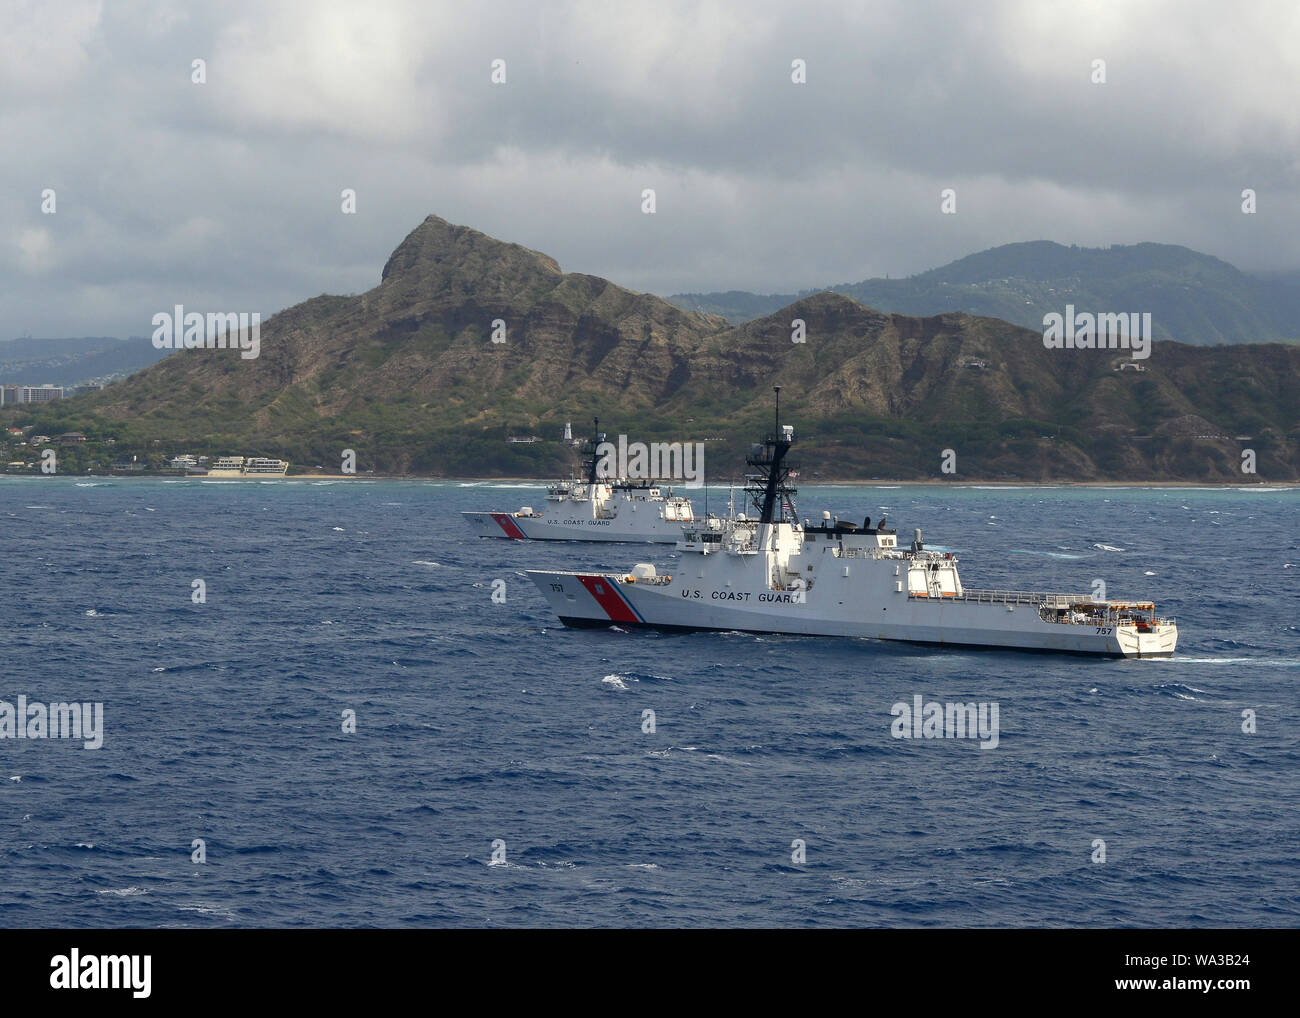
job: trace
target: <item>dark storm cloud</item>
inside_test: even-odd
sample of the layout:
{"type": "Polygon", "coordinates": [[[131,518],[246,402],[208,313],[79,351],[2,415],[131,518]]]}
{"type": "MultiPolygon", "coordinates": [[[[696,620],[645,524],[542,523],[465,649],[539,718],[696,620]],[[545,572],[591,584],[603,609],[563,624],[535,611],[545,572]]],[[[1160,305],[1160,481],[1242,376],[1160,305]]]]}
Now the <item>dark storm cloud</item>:
{"type": "Polygon", "coordinates": [[[1255,3],[1242,13],[1217,3],[785,4],[355,4],[237,2],[220,6],[9,3],[0,54],[0,212],[7,226],[0,255],[0,334],[148,334],[151,314],[174,303],[267,313],[320,292],[356,292],[374,285],[388,252],[429,212],[553,254],[565,266],[654,292],[739,288],[776,291],[921,270],[996,244],[1039,237],[1089,246],[1150,240],[1191,245],[1250,269],[1300,266],[1300,119],[1295,102],[1300,14],[1294,6],[1255,3]],[[939,215],[939,191],[957,189],[958,215],[939,215]],[[340,214],[341,189],[357,189],[358,215],[340,214]],[[1259,214],[1241,215],[1240,191],[1258,190],[1259,214]],[[657,215],[640,213],[642,188],[657,190],[657,215]],[[40,214],[42,189],[57,190],[58,213],[40,214]],[[190,83],[192,59],[207,60],[207,84],[190,83]],[[506,59],[507,84],[489,82],[492,59],[506,59]],[[807,85],[790,82],[793,59],[807,60],[807,85]],[[1093,60],[1106,61],[1106,84],[1091,82],[1093,60]]]}

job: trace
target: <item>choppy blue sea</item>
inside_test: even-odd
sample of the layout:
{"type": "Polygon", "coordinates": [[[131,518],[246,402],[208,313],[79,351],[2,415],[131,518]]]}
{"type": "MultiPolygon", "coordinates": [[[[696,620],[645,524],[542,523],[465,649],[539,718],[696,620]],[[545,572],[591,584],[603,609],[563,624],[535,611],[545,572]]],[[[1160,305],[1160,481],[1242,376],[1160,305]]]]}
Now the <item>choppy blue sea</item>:
{"type": "Polygon", "coordinates": [[[0,478],[0,700],[103,702],[103,748],[62,741],[0,739],[0,925],[89,927],[354,926],[1295,926],[1300,918],[1300,490],[825,487],[801,491],[800,513],[878,517],[959,554],[968,586],[1084,590],[1103,578],[1110,597],[1149,597],[1180,621],[1179,653],[1170,661],[1121,661],[1035,654],[935,650],[857,640],[562,629],[522,571],[529,567],[626,569],[639,560],[672,567],[672,549],[475,539],[457,513],[536,503],[542,488],[528,484],[294,480],[270,482],[57,478],[0,478]],[[890,706],[913,699],[998,703],[1000,742],[894,739],[890,706]],[[204,580],[207,603],[192,602],[193,580],[204,580]],[[505,580],[505,604],[491,601],[495,579],[505,580]],[[643,732],[643,710],[655,711],[656,731],[643,732]],[[1256,733],[1242,732],[1245,711],[1255,711],[1256,733]]]}

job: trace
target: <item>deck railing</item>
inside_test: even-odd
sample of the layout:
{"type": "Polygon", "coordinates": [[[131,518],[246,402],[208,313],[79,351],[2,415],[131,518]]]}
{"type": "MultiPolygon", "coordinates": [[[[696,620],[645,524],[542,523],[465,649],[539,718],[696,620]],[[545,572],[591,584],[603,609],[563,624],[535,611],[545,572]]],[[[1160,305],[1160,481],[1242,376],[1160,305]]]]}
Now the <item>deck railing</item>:
{"type": "Polygon", "coordinates": [[[906,557],[902,549],[895,547],[885,547],[877,545],[868,545],[860,547],[837,547],[833,549],[833,556],[837,558],[856,559],[878,558],[901,559],[906,557]]]}
{"type": "MultiPolygon", "coordinates": [[[[1104,603],[1094,602],[1090,594],[1072,594],[1041,592],[965,588],[960,594],[944,595],[943,600],[972,601],[976,602],[1038,605],[1048,605],[1054,607],[1067,607],[1074,604],[1096,604],[1101,608],[1104,603]]],[[[913,591],[909,596],[918,597],[927,596],[913,591]]]]}

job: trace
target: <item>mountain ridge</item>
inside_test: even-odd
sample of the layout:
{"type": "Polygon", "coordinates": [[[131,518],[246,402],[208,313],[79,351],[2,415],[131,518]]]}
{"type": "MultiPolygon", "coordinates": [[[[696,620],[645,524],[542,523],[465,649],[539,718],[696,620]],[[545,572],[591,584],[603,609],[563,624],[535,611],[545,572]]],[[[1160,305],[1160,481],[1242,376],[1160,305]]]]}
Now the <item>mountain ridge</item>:
{"type": "Polygon", "coordinates": [[[24,337],[0,341],[0,384],[40,385],[46,383],[68,387],[90,382],[102,382],[126,376],[161,359],[165,353],[154,349],[148,337],[133,337],[126,339],[110,337],[39,338],[24,337]]]}
{"type": "MultiPolygon", "coordinates": [[[[1072,303],[1081,311],[1151,311],[1157,338],[1197,344],[1286,341],[1300,337],[1300,277],[1293,273],[1249,274],[1216,257],[1176,245],[1150,243],[1084,249],[1044,240],[1010,243],[968,255],[947,264],[903,278],[876,278],[824,287],[880,309],[921,316],[955,310],[998,318],[1041,331],[1043,315],[1072,303]]],[[[722,293],[677,294],[667,299],[684,308],[722,314],[735,324],[770,313],[809,293],[762,295],[733,290],[722,293]]]]}
{"type": "Polygon", "coordinates": [[[1205,348],[1158,340],[1148,361],[1134,362],[1125,351],[1047,350],[1038,331],[957,310],[921,317],[873,309],[846,295],[823,291],[738,326],[585,273],[565,273],[551,257],[430,215],[397,245],[372,289],[355,296],[318,295],[275,314],[261,325],[261,355],[249,361],[229,350],[183,350],[102,391],[17,415],[51,435],[75,429],[154,457],[181,452],[272,455],[337,471],[343,450],[352,448],[363,471],[464,476],[552,476],[573,467],[573,451],[556,440],[565,421],[584,422],[595,416],[636,440],[710,440],[711,476],[735,476],[754,433],[770,426],[771,385],[783,384],[786,418],[797,425],[809,474],[839,478],[1123,480],[1292,480],[1300,478],[1300,347],[1262,344],[1205,348]],[[1242,435],[1258,453],[1259,476],[1241,475],[1242,435]],[[507,435],[540,433],[549,439],[531,446],[509,445],[507,435]],[[957,451],[958,474],[939,472],[947,448],[957,451]],[[805,323],[802,343],[791,329],[796,317],[805,323]]]}

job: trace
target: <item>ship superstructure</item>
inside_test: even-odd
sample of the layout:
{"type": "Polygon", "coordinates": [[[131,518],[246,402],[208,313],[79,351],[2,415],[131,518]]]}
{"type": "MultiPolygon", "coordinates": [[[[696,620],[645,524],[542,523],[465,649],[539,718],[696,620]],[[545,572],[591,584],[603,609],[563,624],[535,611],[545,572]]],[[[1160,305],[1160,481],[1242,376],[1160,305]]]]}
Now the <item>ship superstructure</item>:
{"type": "Polygon", "coordinates": [[[919,529],[909,546],[902,547],[885,519],[856,523],[832,518],[827,511],[818,525],[796,518],[787,455],[793,443],[793,428],[780,425],[778,409],[775,431],[751,449],[746,486],[757,515],[737,514],[685,527],[679,544],[680,560],[672,575],[660,575],[652,564],[639,563],[626,575],[529,570],[530,576],[562,622],[571,626],[617,626],[857,637],[920,643],[1142,657],[1169,657],[1178,638],[1175,620],[1158,616],[1153,602],[1141,600],[1095,600],[1091,594],[968,588],[961,582],[956,555],[926,548],[919,529]]]}

